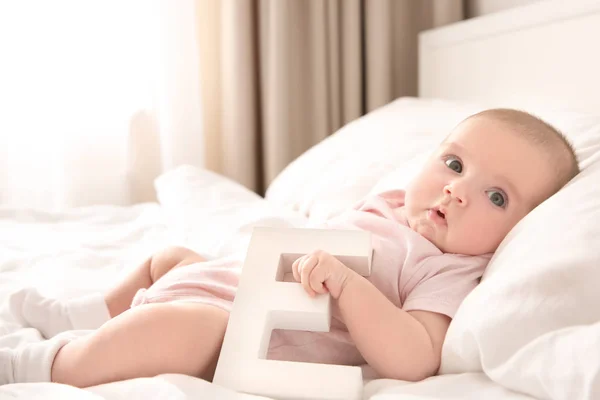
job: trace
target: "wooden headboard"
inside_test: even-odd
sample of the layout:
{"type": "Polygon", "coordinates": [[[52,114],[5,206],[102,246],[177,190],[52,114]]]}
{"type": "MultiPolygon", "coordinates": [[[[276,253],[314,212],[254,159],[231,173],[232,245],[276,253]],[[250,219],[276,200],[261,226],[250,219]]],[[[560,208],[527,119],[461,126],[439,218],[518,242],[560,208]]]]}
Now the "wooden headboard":
{"type": "Polygon", "coordinates": [[[547,0],[460,22],[440,28],[423,32],[419,39],[419,97],[434,97],[493,106],[522,107],[530,106],[567,109],[600,114],[600,0],[547,0]]]}

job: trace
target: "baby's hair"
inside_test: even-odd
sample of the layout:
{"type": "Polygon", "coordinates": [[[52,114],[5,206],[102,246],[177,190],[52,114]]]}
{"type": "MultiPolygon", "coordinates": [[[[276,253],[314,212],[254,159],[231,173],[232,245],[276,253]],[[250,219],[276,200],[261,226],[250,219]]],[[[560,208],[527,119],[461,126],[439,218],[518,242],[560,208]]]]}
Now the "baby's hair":
{"type": "Polygon", "coordinates": [[[548,156],[557,161],[556,168],[557,182],[553,194],[559,190],[580,172],[577,156],[572,145],[566,137],[558,130],[550,124],[538,117],[524,111],[514,109],[500,108],[484,110],[468,118],[474,118],[479,117],[490,118],[515,128],[518,134],[522,135],[531,142],[544,148],[548,152],[548,156]]]}

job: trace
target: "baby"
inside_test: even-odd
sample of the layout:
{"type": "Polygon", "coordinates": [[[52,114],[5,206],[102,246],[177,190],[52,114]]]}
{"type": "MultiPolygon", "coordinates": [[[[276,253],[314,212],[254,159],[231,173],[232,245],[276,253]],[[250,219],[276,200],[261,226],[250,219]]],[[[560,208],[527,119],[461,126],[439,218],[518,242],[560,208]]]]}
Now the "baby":
{"type": "MultiPolygon", "coordinates": [[[[437,373],[445,334],[460,303],[477,284],[490,258],[508,232],[530,211],[560,189],[579,172],[575,153],[565,138],[551,126],[526,112],[507,109],[496,109],[480,112],[461,122],[439,146],[404,191],[397,190],[366,198],[354,207],[318,226],[322,228],[367,230],[372,233],[374,253],[370,277],[362,277],[329,254],[319,250],[301,257],[293,263],[293,276],[311,296],[330,293],[334,301],[331,331],[324,333],[276,330],[272,335],[267,358],[273,359],[371,366],[380,377],[416,381],[437,373]]],[[[10,308],[17,321],[37,328],[48,340],[14,349],[0,349],[0,383],[50,381],[83,387],[125,379],[177,372],[212,380],[241,268],[241,261],[233,257],[209,261],[186,248],[169,248],[152,256],[104,296],[96,295],[64,302],[43,297],[33,289],[24,289],[11,295],[10,308]]]]}

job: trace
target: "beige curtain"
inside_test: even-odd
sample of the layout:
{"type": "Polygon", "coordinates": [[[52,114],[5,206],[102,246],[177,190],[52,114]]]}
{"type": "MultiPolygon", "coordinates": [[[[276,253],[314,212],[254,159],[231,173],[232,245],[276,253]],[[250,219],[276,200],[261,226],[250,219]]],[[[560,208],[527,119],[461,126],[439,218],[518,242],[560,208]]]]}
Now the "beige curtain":
{"type": "Polygon", "coordinates": [[[463,19],[463,5],[461,0],[196,0],[199,28],[200,67],[207,168],[225,175],[260,193],[285,166],[309,148],[352,120],[401,96],[417,96],[417,32],[463,19]]]}

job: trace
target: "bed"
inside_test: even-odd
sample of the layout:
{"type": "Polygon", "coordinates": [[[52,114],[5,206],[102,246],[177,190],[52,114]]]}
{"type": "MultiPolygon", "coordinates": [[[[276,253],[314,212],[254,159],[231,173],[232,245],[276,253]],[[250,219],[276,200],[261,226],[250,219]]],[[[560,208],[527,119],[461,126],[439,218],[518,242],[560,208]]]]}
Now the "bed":
{"type": "MultiPolygon", "coordinates": [[[[7,294],[24,285],[37,287],[46,295],[65,298],[103,290],[156,249],[173,244],[185,245],[211,258],[245,251],[254,226],[299,227],[332,215],[367,194],[403,185],[431,150],[460,119],[485,108],[500,106],[519,107],[538,114],[564,132],[574,143],[583,172],[563,190],[534,210],[511,231],[493,258],[479,286],[465,300],[450,327],[444,347],[440,375],[417,383],[378,379],[365,381],[363,398],[375,400],[398,399],[600,399],[600,223],[600,161],[600,56],[591,43],[600,35],[600,1],[581,0],[567,4],[560,0],[547,0],[426,32],[420,36],[419,98],[401,98],[345,126],[290,164],[271,184],[264,198],[219,175],[185,165],[161,175],[155,183],[159,202],[128,207],[96,206],[55,213],[0,207],[0,304],[4,305],[7,294]]],[[[18,398],[71,399],[260,399],[187,376],[171,374],[107,384],[85,389],[47,383],[1,385],[0,399],[18,398]]],[[[5,307],[0,305],[0,348],[41,340],[38,332],[13,322],[5,307]]]]}

